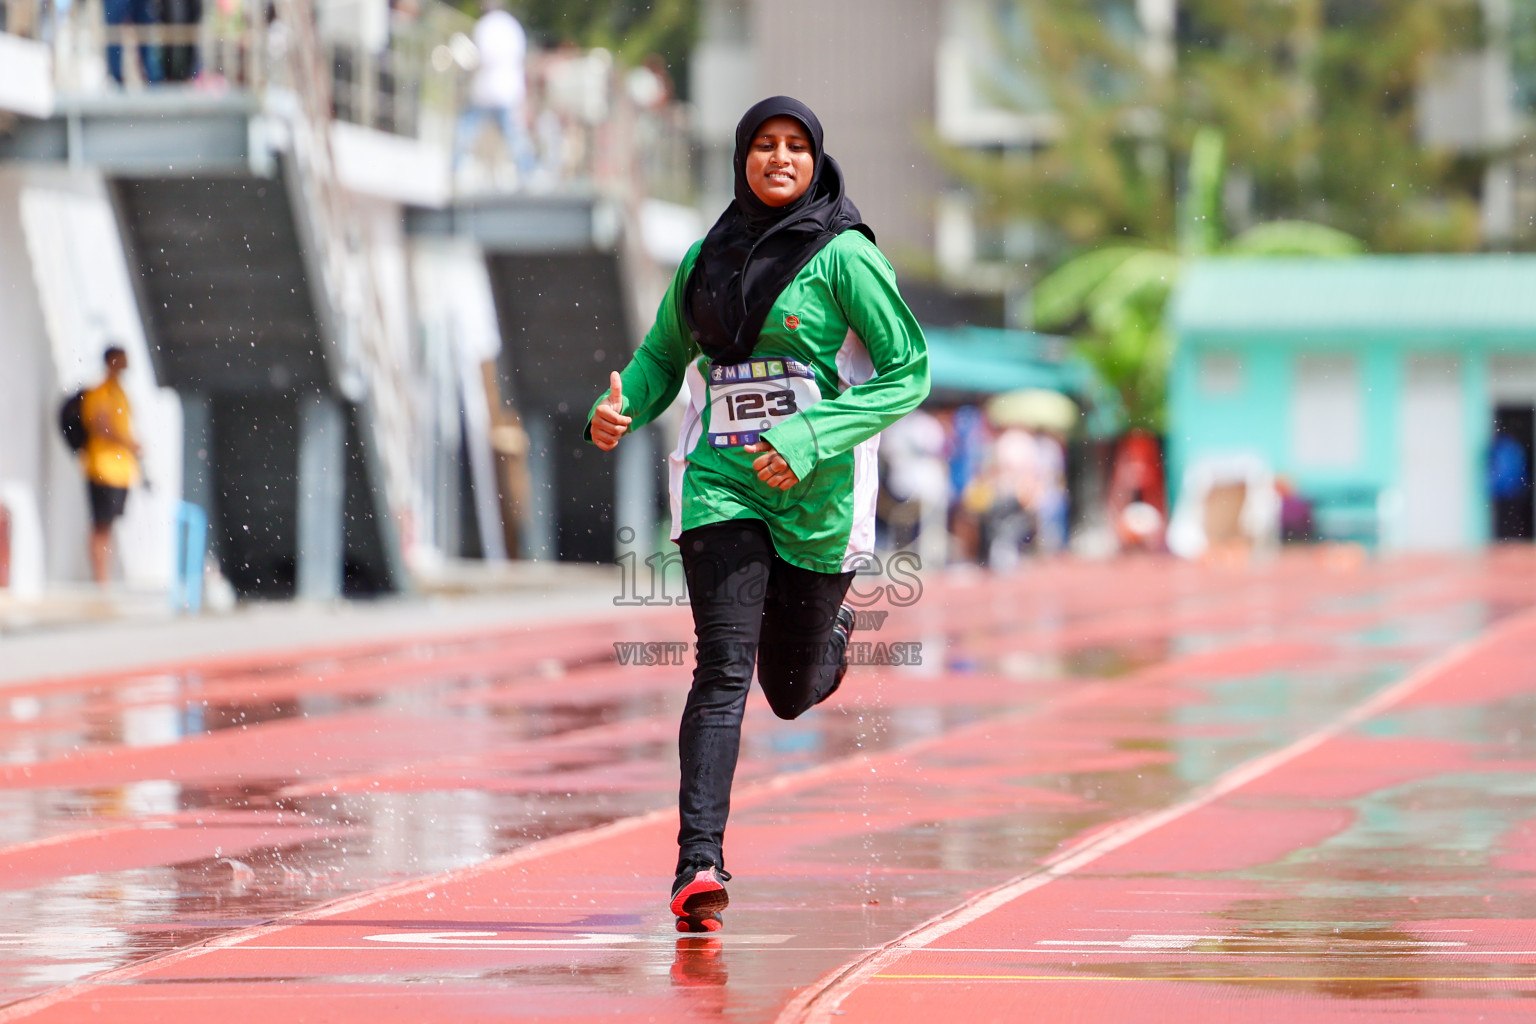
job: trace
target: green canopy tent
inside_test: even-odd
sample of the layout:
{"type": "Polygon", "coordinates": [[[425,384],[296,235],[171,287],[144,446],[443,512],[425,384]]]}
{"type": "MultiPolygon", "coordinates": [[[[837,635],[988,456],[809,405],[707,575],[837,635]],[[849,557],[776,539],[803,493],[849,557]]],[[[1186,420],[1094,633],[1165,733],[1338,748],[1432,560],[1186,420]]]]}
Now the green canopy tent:
{"type": "Polygon", "coordinates": [[[928,345],[932,386],[931,404],[977,402],[994,395],[1026,389],[1054,391],[1070,397],[1083,412],[1083,426],[1089,437],[1102,438],[1114,436],[1123,428],[1123,414],[1115,394],[1099,380],[1090,365],[1072,353],[1067,339],[1028,331],[965,326],[940,328],[924,327],[928,345]]]}

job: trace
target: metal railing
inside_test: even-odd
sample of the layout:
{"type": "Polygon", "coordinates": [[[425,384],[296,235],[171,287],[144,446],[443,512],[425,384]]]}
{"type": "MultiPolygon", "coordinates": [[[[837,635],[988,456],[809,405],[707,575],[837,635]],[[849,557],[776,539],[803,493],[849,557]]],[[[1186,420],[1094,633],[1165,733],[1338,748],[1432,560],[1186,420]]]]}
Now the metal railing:
{"type": "MultiPolygon", "coordinates": [[[[332,123],[341,120],[451,148],[473,74],[472,22],[459,12],[430,0],[411,24],[392,26],[386,47],[373,46],[360,39],[327,39],[312,0],[209,0],[197,25],[105,24],[101,0],[82,0],[61,18],[48,0],[0,0],[6,25],[52,47],[56,89],[76,96],[173,88],[249,93],[268,114],[287,122],[292,175],[307,253],[339,391],[356,406],[370,442],[365,448],[383,492],[379,510],[393,519],[393,536],[406,536],[421,476],[412,441],[420,435],[420,399],[413,387],[411,339],[391,333],[367,218],[338,176],[332,123]]],[[[642,89],[602,51],[559,50],[529,55],[529,127],[540,153],[534,179],[518,178],[518,187],[556,188],[574,182],[588,182],[619,202],[630,230],[623,234],[634,279],[649,265],[638,253],[637,207],[648,195],[683,201],[691,194],[691,150],[683,108],[642,89]]]]}
{"type": "Polygon", "coordinates": [[[411,454],[415,410],[406,370],[407,353],[391,351],[381,288],[374,267],[368,236],[350,192],[339,181],[330,126],[333,112],[332,77],[327,71],[328,55],[317,38],[311,0],[273,0],[279,23],[288,28],[273,58],[282,57],[282,77],[274,81],[287,87],[299,105],[298,116],[291,118],[296,181],[307,201],[303,205],[326,300],[331,333],[338,350],[336,376],[345,396],[357,403],[373,442],[367,449],[381,471],[386,506],[396,531],[408,520],[415,482],[411,454]]]}
{"type": "MultiPolygon", "coordinates": [[[[0,30],[47,43],[53,54],[55,88],[62,94],[84,96],[170,87],[215,92],[236,90],[260,94],[274,74],[281,74],[296,23],[267,0],[208,0],[195,24],[139,23],[129,20],[135,13],[143,18],[156,0],[81,0],[60,13],[53,0],[0,0],[0,30]]],[[[449,138],[459,100],[452,70],[434,66],[431,53],[472,26],[472,19],[436,0],[427,0],[416,17],[390,26],[384,46],[372,46],[341,31],[327,40],[311,6],[303,18],[319,52],[334,103],[330,114],[338,119],[410,137],[449,138]]]]}
{"type": "Polygon", "coordinates": [[[198,20],[185,23],[130,21],[133,12],[147,19],[153,0],[110,0],[110,10],[122,23],[108,21],[109,0],[84,0],[61,7],[56,0],[0,0],[0,30],[46,43],[53,54],[55,86],[62,94],[85,95],[110,91],[118,87],[135,90],[167,81],[196,83],[206,89],[238,88],[259,91],[264,84],[265,54],[269,26],[255,17],[256,10],[265,11],[264,3],[232,5],[228,12],[215,0],[198,20]]]}
{"type": "MultiPolygon", "coordinates": [[[[80,97],[172,87],[207,92],[244,91],[260,96],[274,77],[282,79],[298,16],[312,36],[330,100],[329,117],[448,148],[453,146],[474,73],[473,19],[439,0],[424,0],[410,20],[395,20],[368,40],[331,0],[318,16],[312,2],[302,15],[286,16],[281,5],[261,0],[201,0],[202,14],[195,24],[106,23],[109,4],[117,21],[157,8],[163,13],[199,0],[77,0],[60,11],[58,0],[0,0],[0,29],[47,43],[53,54],[55,86],[59,94],[80,97]]],[[[685,108],[653,88],[634,88],[646,69],[620,69],[606,50],[531,50],[528,59],[528,105],[524,113],[539,162],[533,185],[581,181],[683,203],[693,195],[693,153],[685,108]]],[[[511,163],[495,140],[483,139],[475,152],[483,163],[511,163]]]]}
{"type": "Polygon", "coordinates": [[[444,3],[428,0],[411,19],[391,24],[386,47],[372,46],[353,41],[319,39],[324,61],[330,69],[333,114],[337,119],[371,128],[443,144],[451,143],[453,126],[461,100],[454,66],[443,63],[440,52],[455,38],[473,30],[473,19],[444,3]]]}

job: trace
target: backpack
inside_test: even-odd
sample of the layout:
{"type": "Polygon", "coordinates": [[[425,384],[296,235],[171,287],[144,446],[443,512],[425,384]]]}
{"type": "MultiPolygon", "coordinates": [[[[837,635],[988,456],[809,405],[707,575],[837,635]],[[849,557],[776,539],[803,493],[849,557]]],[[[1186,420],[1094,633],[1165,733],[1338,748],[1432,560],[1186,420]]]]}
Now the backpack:
{"type": "Polygon", "coordinates": [[[65,399],[59,410],[59,426],[65,441],[72,451],[79,452],[86,446],[88,435],[83,416],[83,399],[85,395],[85,389],[80,389],[65,399]]]}

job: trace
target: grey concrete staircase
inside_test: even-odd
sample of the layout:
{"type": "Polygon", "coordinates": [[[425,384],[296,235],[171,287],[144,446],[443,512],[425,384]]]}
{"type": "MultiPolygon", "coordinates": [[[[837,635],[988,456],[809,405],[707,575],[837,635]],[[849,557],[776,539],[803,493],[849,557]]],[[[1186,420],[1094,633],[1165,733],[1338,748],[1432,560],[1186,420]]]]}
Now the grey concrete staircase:
{"type": "Polygon", "coordinates": [[[329,384],[322,341],[291,202],[283,178],[221,177],[117,180],[116,195],[138,268],[144,308],[163,380],[180,391],[208,393],[327,388],[329,384]]]}
{"type": "Polygon", "coordinates": [[[502,392],[517,408],[529,437],[530,508],[525,511],[523,557],[579,562],[612,562],[619,550],[615,539],[620,527],[631,526],[646,544],[664,492],[662,442],[654,426],[633,436],[613,454],[604,454],[582,438],[588,407],[607,382],[609,370],[622,368],[633,350],[636,322],[654,310],[635,310],[633,269],[622,218],[613,201],[600,195],[572,192],[560,195],[503,195],[471,200],[443,211],[413,210],[407,221],[410,232],[421,235],[447,234],[471,237],[485,253],[503,344],[498,366],[502,392]]]}
{"type": "Polygon", "coordinates": [[[159,377],[183,395],[187,444],[185,495],[209,512],[213,545],[225,574],[241,593],[254,596],[291,596],[298,582],[303,511],[299,468],[308,419],[319,401],[332,410],[341,453],[329,473],[343,475],[342,592],[356,594],[384,591],[396,585],[374,499],[376,490],[361,454],[366,438],[353,407],[340,400],[319,323],[316,291],[306,261],[296,206],[282,174],[273,177],[231,176],[118,179],[114,190],[159,377]]]}

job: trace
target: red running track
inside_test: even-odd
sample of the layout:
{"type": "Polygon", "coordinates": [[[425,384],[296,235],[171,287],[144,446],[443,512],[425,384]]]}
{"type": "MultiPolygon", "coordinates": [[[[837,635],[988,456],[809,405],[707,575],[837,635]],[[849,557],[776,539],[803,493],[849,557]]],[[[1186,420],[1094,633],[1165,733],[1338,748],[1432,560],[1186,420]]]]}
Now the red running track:
{"type": "Polygon", "coordinates": [[[677,938],[663,909],[675,827],[673,730],[685,677],[677,668],[620,666],[603,653],[611,638],[686,640],[686,619],[675,609],[531,631],[49,683],[4,691],[12,712],[0,724],[13,761],[0,772],[8,833],[0,850],[4,1021],[681,1019],[782,1020],[1143,1020],[1515,1017],[1530,1006],[1536,825],[1533,576],[1529,552],[1502,552],[1487,561],[1396,561],[1335,573],[1302,558],[1240,573],[1157,562],[1048,566],[1016,578],[948,578],[890,617],[875,637],[924,643],[921,669],[855,669],[845,703],[784,724],[753,705],[728,843],[734,901],[720,938],[677,938]]]}

